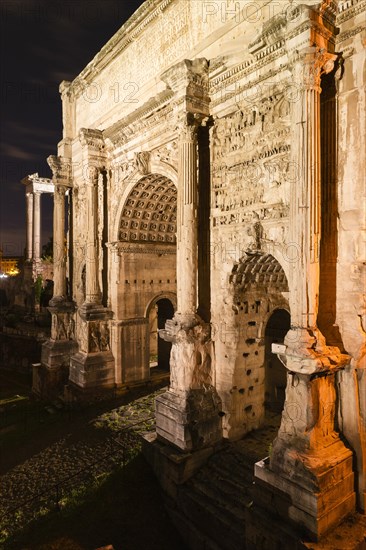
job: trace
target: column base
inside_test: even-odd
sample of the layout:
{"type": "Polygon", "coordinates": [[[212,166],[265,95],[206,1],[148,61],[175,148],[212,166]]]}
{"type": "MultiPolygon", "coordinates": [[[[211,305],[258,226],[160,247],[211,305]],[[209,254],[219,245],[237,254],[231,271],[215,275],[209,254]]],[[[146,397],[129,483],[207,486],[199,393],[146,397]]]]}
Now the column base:
{"type": "Polygon", "coordinates": [[[37,395],[43,399],[54,399],[63,393],[63,389],[68,380],[69,372],[70,357],[77,349],[77,343],[72,340],[54,340],[50,339],[43,344],[41,356],[41,363],[33,365],[32,384],[32,391],[37,395]]]}
{"type": "Polygon", "coordinates": [[[114,357],[110,351],[101,351],[103,352],[91,353],[87,353],[79,352],[71,357],[69,381],[84,390],[91,390],[103,388],[110,388],[115,386],[114,357]]]}
{"type": "Polygon", "coordinates": [[[171,444],[184,451],[192,451],[205,448],[217,444],[222,438],[220,400],[214,388],[207,388],[180,392],[168,391],[156,399],[156,432],[158,438],[171,444]]]}
{"type": "Polygon", "coordinates": [[[311,540],[317,540],[339,524],[346,516],[355,511],[354,475],[352,469],[352,453],[345,445],[339,440],[322,450],[300,454],[292,449],[285,450],[283,459],[287,472],[280,472],[274,471],[270,468],[269,459],[262,460],[255,465],[255,479],[254,502],[273,516],[279,517],[287,522],[302,534],[309,536],[311,540]],[[292,463],[292,470],[288,469],[292,463]]]}

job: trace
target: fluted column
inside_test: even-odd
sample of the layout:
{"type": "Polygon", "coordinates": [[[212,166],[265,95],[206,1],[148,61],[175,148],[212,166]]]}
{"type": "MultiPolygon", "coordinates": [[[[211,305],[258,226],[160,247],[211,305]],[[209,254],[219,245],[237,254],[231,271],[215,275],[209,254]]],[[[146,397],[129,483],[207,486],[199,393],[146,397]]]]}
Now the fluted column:
{"type": "Polygon", "coordinates": [[[327,53],[315,47],[308,47],[295,60],[292,67],[293,79],[299,89],[299,99],[293,103],[293,164],[296,168],[296,177],[292,185],[290,219],[291,241],[295,247],[296,253],[291,266],[292,290],[290,299],[291,307],[292,326],[315,328],[317,321],[319,294],[319,262],[321,219],[321,187],[320,130],[320,81],[322,72],[328,72],[332,69],[335,56],[327,53]]]}
{"type": "Polygon", "coordinates": [[[33,193],[34,197],[33,206],[33,260],[40,260],[41,254],[41,193],[37,191],[33,193]]]}
{"type": "Polygon", "coordinates": [[[33,192],[26,192],[26,214],[27,218],[26,223],[27,223],[26,232],[26,248],[27,260],[31,260],[33,255],[33,192]]]}
{"type": "Polygon", "coordinates": [[[87,241],[86,264],[86,304],[101,304],[101,294],[99,285],[98,270],[98,234],[97,230],[98,210],[98,184],[99,170],[95,167],[90,167],[88,171],[88,176],[86,180],[87,196],[87,241]]]}
{"type": "Polygon", "coordinates": [[[54,210],[53,233],[53,245],[54,267],[54,298],[66,297],[66,261],[65,238],[65,196],[66,188],[60,185],[56,185],[54,193],[54,210]]]}
{"type": "Polygon", "coordinates": [[[198,199],[197,192],[197,124],[187,116],[180,124],[179,128],[178,155],[178,213],[177,268],[178,280],[177,296],[178,312],[182,314],[195,314],[197,307],[197,264],[198,260],[197,241],[197,203],[198,199]]]}

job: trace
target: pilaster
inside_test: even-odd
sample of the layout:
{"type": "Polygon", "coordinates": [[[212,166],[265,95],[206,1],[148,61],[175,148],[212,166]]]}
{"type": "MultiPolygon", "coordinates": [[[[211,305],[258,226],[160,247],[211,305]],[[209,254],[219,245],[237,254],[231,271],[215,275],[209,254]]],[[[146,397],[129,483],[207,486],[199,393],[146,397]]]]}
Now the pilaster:
{"type": "Polygon", "coordinates": [[[77,340],[79,344],[79,351],[71,358],[70,371],[70,382],[76,386],[84,392],[94,391],[100,388],[107,388],[115,385],[114,359],[111,351],[110,332],[110,321],[113,312],[103,306],[99,280],[100,258],[101,253],[98,236],[98,223],[99,213],[104,205],[98,203],[98,183],[106,164],[106,159],[103,135],[101,131],[92,129],[81,129],[79,135],[80,142],[82,146],[84,183],[86,188],[87,237],[86,242],[86,294],[84,303],[78,308],[77,319],[77,340]]]}

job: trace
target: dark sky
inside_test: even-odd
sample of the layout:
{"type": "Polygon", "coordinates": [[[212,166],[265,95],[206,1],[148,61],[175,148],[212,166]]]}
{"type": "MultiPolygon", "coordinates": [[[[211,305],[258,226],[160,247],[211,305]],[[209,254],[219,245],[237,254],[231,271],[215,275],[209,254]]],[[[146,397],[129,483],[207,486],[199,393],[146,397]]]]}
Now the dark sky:
{"type": "MultiPolygon", "coordinates": [[[[44,177],[52,177],[46,159],[51,154],[57,154],[57,144],[62,137],[61,101],[58,89],[61,80],[73,80],[101,48],[143,2],[142,0],[0,0],[0,22],[1,102],[0,135],[1,157],[0,186],[0,247],[5,255],[22,255],[25,245],[25,202],[24,187],[19,181],[24,177],[35,172],[44,177]]],[[[52,198],[42,194],[42,229],[43,243],[52,235],[52,198]]]]}

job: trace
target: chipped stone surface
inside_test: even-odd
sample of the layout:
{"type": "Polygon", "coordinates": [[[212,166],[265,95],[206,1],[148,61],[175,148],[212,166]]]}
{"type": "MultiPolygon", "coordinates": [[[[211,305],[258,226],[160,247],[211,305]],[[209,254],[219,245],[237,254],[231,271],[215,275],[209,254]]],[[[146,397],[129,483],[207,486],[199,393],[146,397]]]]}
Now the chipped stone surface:
{"type": "MultiPolygon", "coordinates": [[[[69,385],[81,391],[145,382],[150,379],[150,344],[151,310],[167,299],[174,310],[160,318],[160,335],[171,344],[171,388],[158,402],[157,432],[173,445],[192,450],[192,425],[200,443],[226,438],[237,439],[265,422],[266,397],[284,394],[283,372],[288,372],[283,418],[270,466],[273,484],[282,471],[286,479],[313,479],[313,459],[326,463],[327,446],[354,450],[354,466],[346,459],[347,477],[355,476],[358,506],[364,510],[365,486],[365,313],[364,180],[363,146],[365,141],[365,0],[333,0],[293,2],[284,9],[281,2],[263,2],[253,17],[245,2],[184,2],[180,0],[150,0],[125,24],[74,81],[61,83],[64,133],[55,158],[51,158],[54,185],[59,186],[55,204],[60,214],[64,185],[73,194],[72,298],[75,304],[74,325],[60,311],[55,318],[54,335],[66,335],[78,348],[71,350],[69,385]],[[279,338],[267,331],[277,310],[284,312],[279,338]],[[278,343],[284,351],[271,363],[271,343],[278,343]],[[199,411],[200,403],[211,401],[211,418],[199,411]],[[284,337],[286,313],[292,317],[284,337]],[[280,470],[286,453],[286,472],[280,470]],[[268,391],[268,379],[277,387],[268,391]]],[[[56,276],[61,294],[64,266],[61,261],[56,276]]],[[[55,217],[55,235],[60,241],[60,215],[55,217]]]]}

